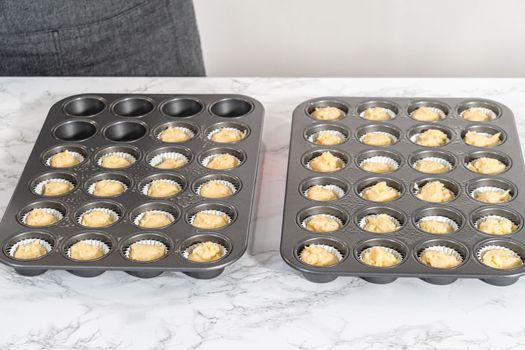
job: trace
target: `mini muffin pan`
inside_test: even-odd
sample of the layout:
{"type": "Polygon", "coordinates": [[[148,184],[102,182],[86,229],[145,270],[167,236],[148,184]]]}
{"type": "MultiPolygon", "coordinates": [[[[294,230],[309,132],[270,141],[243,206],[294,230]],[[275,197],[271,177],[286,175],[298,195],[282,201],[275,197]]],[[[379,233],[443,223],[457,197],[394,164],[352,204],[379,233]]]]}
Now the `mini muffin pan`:
{"type": "Polygon", "coordinates": [[[323,97],[301,103],[294,111],[281,242],[281,255],[290,266],[299,271],[309,280],[316,282],[329,282],[340,276],[357,276],[374,283],[389,283],[400,277],[417,277],[434,284],[448,284],[459,278],[477,278],[494,285],[506,285],[514,283],[525,271],[525,264],[513,269],[495,269],[482,264],[479,256],[489,247],[495,246],[509,249],[525,263],[525,232],[523,225],[525,199],[518,189],[525,188],[524,164],[514,117],[510,109],[500,103],[486,99],[432,98],[381,98],[323,97]],[[362,251],[375,246],[384,247],[402,257],[400,264],[389,267],[370,266],[361,261],[362,251]],[[329,251],[337,251],[338,263],[325,267],[306,264],[300,260],[301,251],[310,244],[324,247],[329,251]],[[423,201],[416,196],[417,190],[433,179],[441,181],[453,194],[452,200],[445,203],[434,203],[423,201]],[[422,263],[419,258],[424,249],[448,252],[461,257],[463,263],[453,268],[444,269],[430,267],[422,263]],[[514,233],[506,235],[491,235],[476,229],[481,219],[494,216],[508,218],[518,227],[514,233]],[[506,170],[498,175],[487,175],[475,173],[467,168],[467,163],[483,156],[495,158],[506,164],[506,170]],[[401,193],[399,197],[387,202],[372,202],[361,197],[364,189],[383,181],[401,193]],[[391,233],[373,233],[362,229],[364,217],[375,214],[386,214],[399,226],[391,233]],[[340,227],[337,231],[318,233],[305,229],[304,222],[311,216],[320,214],[335,216],[340,227]],[[310,169],[308,161],[328,150],[342,161],[342,168],[333,172],[315,172],[310,169]],[[492,147],[476,147],[466,144],[463,139],[468,130],[488,134],[501,133],[499,145],[492,147]],[[416,144],[414,136],[429,129],[438,129],[446,134],[448,141],[442,147],[426,147],[416,144]],[[487,204],[474,199],[476,191],[509,191],[512,200],[502,204],[487,204]],[[324,130],[334,130],[344,136],[344,143],[327,146],[315,144],[311,136],[324,130]],[[337,189],[331,201],[314,201],[307,198],[306,191],[314,185],[337,189]],[[340,108],[346,114],[337,120],[318,120],[310,115],[315,107],[328,107],[340,108]],[[440,110],[439,121],[421,122],[410,117],[411,112],[422,106],[440,110]],[[424,173],[417,170],[414,164],[423,159],[434,160],[446,166],[447,170],[439,174],[424,173]],[[386,146],[368,146],[362,142],[363,136],[370,132],[387,133],[391,138],[391,144],[386,146]],[[470,107],[480,107],[490,114],[489,122],[471,122],[462,118],[462,113],[470,107]],[[452,232],[444,234],[432,234],[421,229],[419,224],[430,219],[450,225],[452,232]],[[386,121],[368,120],[364,118],[364,111],[372,106],[387,109],[391,119],[386,121]],[[394,171],[385,173],[367,172],[360,167],[367,161],[376,161],[392,165],[394,171]]]}
{"type": "Polygon", "coordinates": [[[213,278],[241,257],[247,248],[252,227],[264,111],[262,105],[251,97],[236,95],[152,95],[85,94],[66,98],[52,106],[0,225],[1,261],[25,275],[37,275],[49,269],[67,270],[77,275],[87,277],[95,276],[107,270],[121,270],[142,278],[154,277],[165,271],[179,271],[196,278],[213,278]],[[218,243],[225,254],[222,258],[208,263],[192,262],[186,258],[186,249],[206,241],[218,243]],[[168,252],[163,258],[150,262],[140,262],[127,259],[130,245],[139,241],[153,245],[164,245],[168,252]],[[196,212],[220,210],[230,218],[228,225],[217,229],[197,229],[190,224],[196,212]],[[81,241],[91,243],[103,248],[104,256],[95,260],[83,261],[70,258],[70,246],[81,241]],[[200,186],[211,180],[225,181],[235,193],[227,198],[209,199],[199,195],[200,186]],[[16,259],[13,255],[18,245],[38,240],[49,253],[40,258],[29,260],[16,259]],[[163,180],[178,185],[182,191],[173,196],[160,198],[147,196],[147,186],[154,180],[163,180]],[[239,167],[227,170],[211,170],[202,165],[212,155],[229,153],[239,159],[239,167]],[[25,223],[27,213],[35,208],[43,208],[56,217],[58,223],[43,227],[32,227],[25,223]],[[82,215],[94,210],[100,210],[110,215],[114,222],[104,227],[85,227],[81,225],[82,215]],[[208,136],[220,128],[234,128],[242,132],[245,138],[234,143],[213,143],[208,136]],[[155,229],[140,228],[137,223],[147,210],[167,216],[171,224],[155,229]],[[79,162],[77,166],[66,168],[52,168],[49,162],[50,156],[65,150],[72,152],[79,162]],[[95,183],[101,179],[122,185],[123,192],[119,196],[93,196],[95,183]],[[192,138],[181,143],[168,143],[160,141],[159,134],[167,127],[179,127],[192,138]],[[68,193],[56,196],[43,196],[44,185],[53,178],[69,184],[71,189],[68,193]],[[122,155],[130,164],[129,168],[102,168],[102,158],[109,154],[122,155]],[[162,157],[176,159],[185,158],[187,163],[180,168],[167,170],[155,168],[162,157]]]}

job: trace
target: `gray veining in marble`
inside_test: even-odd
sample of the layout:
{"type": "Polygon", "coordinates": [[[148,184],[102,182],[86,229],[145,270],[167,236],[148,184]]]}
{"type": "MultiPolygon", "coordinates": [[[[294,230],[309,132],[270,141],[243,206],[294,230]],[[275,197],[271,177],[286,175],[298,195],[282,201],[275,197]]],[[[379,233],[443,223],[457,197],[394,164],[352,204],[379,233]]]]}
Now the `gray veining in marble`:
{"type": "Polygon", "coordinates": [[[19,276],[10,268],[0,265],[0,349],[175,349],[260,349],[264,348],[291,349],[520,349],[525,348],[525,280],[504,288],[491,286],[477,280],[463,280],[447,286],[436,286],[414,279],[398,280],[390,285],[374,285],[355,278],[340,278],[329,284],[319,285],[308,282],[284,264],[278,253],[291,115],[293,108],[303,100],[324,95],[385,96],[474,96],[495,99],[509,106],[516,115],[523,147],[525,140],[525,79],[240,79],[218,78],[209,79],[107,78],[0,78],[0,212],[4,210],[49,108],[56,101],[69,95],[86,92],[179,93],[238,93],[252,95],[266,106],[266,120],[263,138],[265,145],[262,191],[252,255],[247,255],[215,280],[199,281],[181,274],[167,273],[151,280],[141,280],[120,272],[109,272],[92,279],[80,278],[63,271],[55,271],[31,278],[19,276]]]}

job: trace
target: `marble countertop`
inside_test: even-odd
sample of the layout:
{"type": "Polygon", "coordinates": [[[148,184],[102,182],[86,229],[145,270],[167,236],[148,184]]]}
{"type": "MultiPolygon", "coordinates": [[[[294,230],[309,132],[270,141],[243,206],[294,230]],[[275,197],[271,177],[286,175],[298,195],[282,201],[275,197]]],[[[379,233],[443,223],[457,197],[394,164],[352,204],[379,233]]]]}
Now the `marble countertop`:
{"type": "Polygon", "coordinates": [[[250,252],[218,278],[211,280],[196,280],[179,273],[167,273],[152,279],[142,280],[121,272],[107,272],[93,279],[81,278],[64,271],[51,271],[36,277],[23,277],[4,265],[0,265],[0,349],[164,349],[235,349],[239,348],[314,349],[436,349],[525,349],[525,278],[510,287],[495,287],[476,280],[460,280],[448,286],[435,286],[416,279],[400,279],[389,285],[374,285],[357,278],[340,278],[328,284],[315,284],[307,281],[283,262],[278,253],[291,116],[294,107],[306,99],[324,95],[385,96],[486,97],[508,105],[516,114],[523,149],[525,142],[525,79],[373,79],[145,78],[0,78],[0,209],[3,213],[50,106],[68,95],[90,92],[170,93],[237,93],[250,95],[265,104],[266,116],[263,138],[266,147],[262,180],[263,189],[258,209],[255,235],[250,252]]]}

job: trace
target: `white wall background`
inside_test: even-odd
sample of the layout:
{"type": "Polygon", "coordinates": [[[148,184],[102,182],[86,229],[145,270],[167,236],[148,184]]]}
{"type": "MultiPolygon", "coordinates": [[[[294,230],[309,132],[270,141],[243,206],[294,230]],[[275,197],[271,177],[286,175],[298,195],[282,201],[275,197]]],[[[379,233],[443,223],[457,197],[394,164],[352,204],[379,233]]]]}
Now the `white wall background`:
{"type": "Polygon", "coordinates": [[[525,77],[525,0],[194,0],[208,76],[366,76],[447,77],[525,77]]]}

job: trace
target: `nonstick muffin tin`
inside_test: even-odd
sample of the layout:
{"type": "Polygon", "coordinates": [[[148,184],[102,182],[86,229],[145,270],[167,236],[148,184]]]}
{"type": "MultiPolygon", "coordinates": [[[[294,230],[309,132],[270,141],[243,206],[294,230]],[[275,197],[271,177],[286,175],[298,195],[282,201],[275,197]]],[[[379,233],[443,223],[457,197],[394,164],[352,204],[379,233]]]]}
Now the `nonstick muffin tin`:
{"type": "Polygon", "coordinates": [[[495,101],[473,98],[402,98],[322,97],[303,102],[294,110],[281,243],[281,255],[290,266],[299,271],[309,280],[316,282],[329,282],[340,276],[357,276],[374,283],[389,283],[400,277],[417,277],[434,284],[448,284],[459,278],[478,278],[493,285],[507,285],[515,282],[525,271],[525,265],[511,269],[496,269],[482,264],[478,256],[492,246],[508,248],[525,262],[525,236],[523,226],[523,211],[525,200],[520,191],[525,185],[523,158],[513,115],[510,109],[495,101]],[[429,267],[420,261],[420,254],[427,248],[453,250],[463,262],[458,267],[444,269],[429,267]],[[454,193],[454,199],[446,203],[430,203],[416,198],[416,190],[431,180],[439,180],[454,193]],[[373,246],[385,247],[402,258],[400,264],[388,267],[374,267],[361,261],[361,252],[373,246]],[[325,267],[309,265],[301,261],[300,255],[304,247],[316,244],[335,254],[339,262],[325,267]],[[510,219],[517,227],[514,233],[506,235],[493,235],[484,233],[477,229],[478,220],[493,215],[510,219]],[[389,215],[398,221],[400,228],[392,233],[372,233],[361,228],[363,217],[381,213],[389,215]],[[361,197],[362,190],[382,180],[401,193],[398,199],[384,203],[372,202],[361,197]],[[482,155],[502,160],[507,170],[497,175],[484,175],[472,172],[465,165],[482,155]],[[327,150],[344,162],[343,169],[333,172],[315,172],[309,168],[308,161],[327,150]],[[474,190],[488,186],[510,191],[511,200],[503,204],[487,204],[479,202],[471,196],[474,190]],[[315,214],[326,214],[336,218],[341,225],[340,229],[326,233],[312,232],[303,227],[306,219],[315,214]],[[456,232],[445,234],[431,234],[418,229],[419,219],[430,216],[439,216],[456,226],[456,232]],[[486,133],[501,132],[500,144],[491,148],[469,146],[463,139],[468,129],[486,133]],[[413,142],[414,135],[430,128],[442,130],[450,141],[442,147],[424,147],[413,142]],[[436,157],[451,165],[451,170],[442,174],[425,174],[412,167],[418,159],[436,157]],[[305,196],[305,191],[313,185],[336,186],[338,199],[329,201],[312,201],[305,196]],[[366,132],[385,132],[393,136],[394,143],[388,146],[370,146],[360,142],[366,132]],[[359,168],[363,161],[372,158],[396,165],[398,169],[389,173],[372,173],[359,168]],[[320,130],[333,130],[344,138],[344,143],[331,146],[316,145],[312,142],[320,130]],[[422,106],[439,109],[442,119],[432,122],[422,122],[411,118],[411,112],[422,106]],[[318,120],[311,115],[315,107],[337,107],[345,114],[339,120],[318,120]],[[492,119],[487,122],[471,122],[462,118],[462,113],[470,107],[486,108],[492,119]],[[373,121],[363,118],[363,112],[370,107],[382,107],[388,110],[392,118],[386,121],[373,121]]]}
{"type": "Polygon", "coordinates": [[[23,275],[35,275],[50,269],[63,269],[84,277],[95,276],[107,270],[122,270],[139,277],[153,277],[165,271],[180,271],[196,278],[211,278],[220,274],[224,268],[239,259],[246,250],[251,229],[264,110],[261,104],[252,98],[240,95],[157,95],[87,94],[65,98],[52,106],[0,225],[1,260],[23,275]],[[168,251],[163,258],[150,262],[133,261],[127,258],[129,246],[138,241],[165,245],[168,251]],[[220,244],[225,253],[222,258],[208,263],[193,262],[185,258],[188,249],[205,240],[220,244]],[[67,252],[73,243],[92,240],[104,247],[107,254],[96,260],[82,261],[70,259],[67,252]],[[228,215],[229,224],[219,229],[198,229],[191,225],[193,215],[202,210],[220,211],[228,215]],[[21,260],[13,257],[13,246],[26,239],[39,239],[49,251],[44,257],[32,260],[21,260]],[[80,225],[79,217],[93,208],[109,210],[117,221],[108,227],[88,228],[80,225]],[[172,223],[162,228],[146,229],[136,225],[137,216],[147,210],[158,210],[171,215],[172,223]],[[221,180],[232,186],[235,194],[225,198],[210,199],[199,196],[199,186],[210,180],[221,180]],[[155,178],[176,182],[181,189],[176,195],[164,198],[148,197],[145,188],[155,178]],[[42,208],[60,215],[58,223],[43,227],[32,227],[25,224],[25,216],[32,208],[42,208]],[[102,179],[117,180],[127,188],[121,195],[112,197],[96,197],[91,195],[94,182],[102,179]],[[53,168],[49,166],[49,157],[63,150],[68,150],[80,155],[80,165],[68,168],[53,168]],[[43,196],[41,191],[42,183],[49,179],[61,179],[75,186],[68,194],[58,196],[43,196]],[[213,170],[205,167],[211,156],[228,153],[239,159],[240,166],[229,170],[213,170]],[[222,127],[239,129],[246,135],[242,140],[232,143],[216,143],[209,138],[212,133],[222,127]],[[163,143],[157,135],[168,126],[179,127],[193,136],[189,141],[178,143],[163,143]],[[100,166],[100,160],[104,155],[124,152],[133,164],[125,169],[106,169],[100,166]],[[181,168],[166,170],[153,167],[160,154],[163,158],[166,153],[187,158],[187,164],[181,168]]]}

